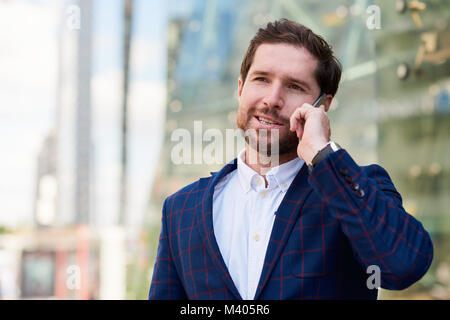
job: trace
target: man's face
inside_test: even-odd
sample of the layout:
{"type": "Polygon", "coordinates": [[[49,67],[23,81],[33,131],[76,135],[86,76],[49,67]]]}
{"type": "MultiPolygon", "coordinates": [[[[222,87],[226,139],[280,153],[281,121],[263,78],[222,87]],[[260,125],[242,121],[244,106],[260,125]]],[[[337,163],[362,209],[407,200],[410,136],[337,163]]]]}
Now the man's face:
{"type": "Polygon", "coordinates": [[[258,136],[254,137],[259,145],[260,139],[259,129],[267,129],[267,148],[271,151],[271,130],[279,130],[279,155],[295,152],[299,141],[295,132],[291,132],[289,119],[293,112],[304,103],[313,103],[320,94],[320,88],[314,76],[314,72],[319,61],[311,54],[306,49],[287,44],[261,44],[257,49],[251,66],[248,72],[245,84],[240,77],[238,83],[238,97],[239,103],[237,119],[237,125],[241,130],[255,129],[258,136]],[[264,122],[264,119],[273,122],[271,123],[264,122]]]}

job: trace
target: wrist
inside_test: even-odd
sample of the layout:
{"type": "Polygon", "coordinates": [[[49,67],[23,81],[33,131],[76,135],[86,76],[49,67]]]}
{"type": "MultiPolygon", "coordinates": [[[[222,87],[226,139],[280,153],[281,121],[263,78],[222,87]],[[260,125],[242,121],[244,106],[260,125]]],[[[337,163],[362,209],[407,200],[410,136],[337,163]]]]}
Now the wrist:
{"type": "Polygon", "coordinates": [[[315,165],[324,159],[330,154],[340,149],[341,147],[333,141],[329,141],[323,148],[318,151],[312,159],[310,163],[308,163],[308,166],[311,172],[315,165]]]}
{"type": "Polygon", "coordinates": [[[325,148],[329,143],[329,141],[325,141],[327,142],[318,143],[314,145],[310,148],[311,152],[309,153],[309,157],[306,159],[304,159],[307,165],[310,165],[319,152],[325,148]]]}

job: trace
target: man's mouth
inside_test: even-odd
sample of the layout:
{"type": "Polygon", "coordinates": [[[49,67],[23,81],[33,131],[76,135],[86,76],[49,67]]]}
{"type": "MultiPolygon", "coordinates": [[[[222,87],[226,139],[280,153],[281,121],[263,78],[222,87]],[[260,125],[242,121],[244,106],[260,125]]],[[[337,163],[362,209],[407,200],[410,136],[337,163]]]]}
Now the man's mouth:
{"type": "Polygon", "coordinates": [[[265,125],[271,126],[273,125],[282,126],[282,123],[267,118],[262,116],[255,116],[256,119],[261,123],[265,125]]]}

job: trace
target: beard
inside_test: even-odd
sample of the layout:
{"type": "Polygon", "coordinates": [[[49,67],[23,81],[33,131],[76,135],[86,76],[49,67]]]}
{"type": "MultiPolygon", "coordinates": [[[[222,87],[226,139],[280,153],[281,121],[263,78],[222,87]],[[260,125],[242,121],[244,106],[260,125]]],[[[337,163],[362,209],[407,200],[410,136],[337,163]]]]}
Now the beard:
{"type": "Polygon", "coordinates": [[[244,136],[246,143],[256,151],[269,157],[271,156],[289,154],[296,152],[299,141],[296,133],[289,130],[285,131],[290,125],[290,121],[277,113],[271,108],[265,107],[259,110],[259,115],[266,115],[271,118],[275,119],[279,123],[283,124],[283,128],[279,129],[254,129],[250,127],[250,122],[254,117],[256,111],[256,107],[251,107],[246,114],[243,114],[238,111],[237,122],[238,127],[244,131],[244,136]],[[278,131],[277,134],[272,131],[278,131]]]}

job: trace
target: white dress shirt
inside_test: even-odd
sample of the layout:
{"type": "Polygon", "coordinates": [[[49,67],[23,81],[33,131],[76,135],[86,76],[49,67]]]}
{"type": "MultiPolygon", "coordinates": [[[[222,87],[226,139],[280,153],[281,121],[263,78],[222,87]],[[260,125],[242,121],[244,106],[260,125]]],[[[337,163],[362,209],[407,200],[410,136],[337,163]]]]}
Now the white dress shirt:
{"type": "Polygon", "coordinates": [[[265,175],[269,185],[265,187],[265,179],[245,163],[245,149],[239,153],[237,161],[237,169],[227,175],[215,186],[213,198],[213,218],[214,234],[225,263],[233,281],[243,299],[249,300],[254,298],[261,274],[266,253],[275,217],[275,213],[291,183],[304,163],[299,157],[272,169],[265,175]]]}

